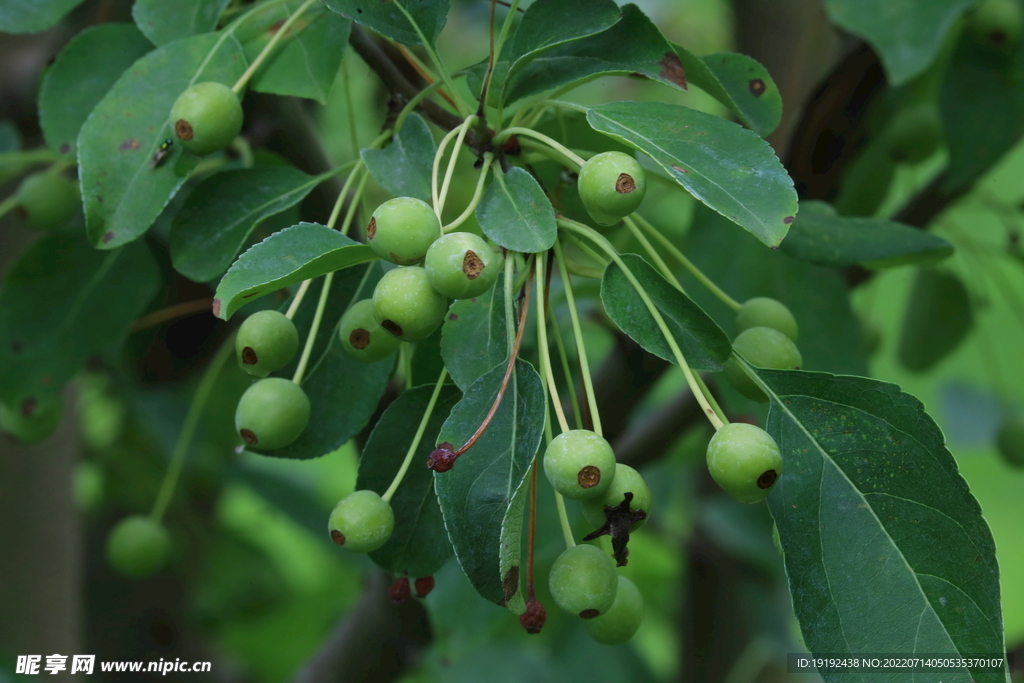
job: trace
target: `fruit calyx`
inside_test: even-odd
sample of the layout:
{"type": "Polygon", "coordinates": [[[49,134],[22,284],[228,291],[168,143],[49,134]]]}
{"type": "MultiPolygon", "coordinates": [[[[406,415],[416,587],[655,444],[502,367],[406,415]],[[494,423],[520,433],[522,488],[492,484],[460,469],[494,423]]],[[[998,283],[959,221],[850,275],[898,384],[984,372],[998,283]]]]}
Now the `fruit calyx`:
{"type": "Polygon", "coordinates": [[[604,505],[604,511],[608,520],[603,525],[583,538],[584,541],[589,541],[604,535],[610,535],[614,555],[618,567],[628,565],[628,544],[631,525],[647,518],[647,513],[642,510],[630,510],[630,504],[634,497],[632,492],[626,492],[621,503],[615,506],[604,505]]]}

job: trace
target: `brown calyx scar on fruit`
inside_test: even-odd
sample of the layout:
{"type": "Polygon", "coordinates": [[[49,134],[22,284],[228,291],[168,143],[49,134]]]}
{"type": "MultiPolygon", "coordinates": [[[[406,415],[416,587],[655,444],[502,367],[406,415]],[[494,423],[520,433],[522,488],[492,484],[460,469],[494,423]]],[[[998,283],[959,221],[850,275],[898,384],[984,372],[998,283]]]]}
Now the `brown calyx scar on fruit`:
{"type": "Polygon", "coordinates": [[[254,365],[258,363],[258,355],[252,347],[246,346],[242,352],[242,360],[244,364],[250,365],[254,365]]]}
{"type": "Polygon", "coordinates": [[[584,619],[591,619],[596,617],[600,615],[600,611],[596,609],[590,608],[592,609],[587,609],[580,612],[579,616],[584,619]]]}
{"type": "Polygon", "coordinates": [[[175,132],[178,138],[187,141],[192,140],[194,134],[192,126],[185,119],[179,119],[175,124],[175,132]]]}
{"type": "Polygon", "coordinates": [[[603,506],[606,517],[606,523],[583,538],[584,541],[589,541],[604,535],[610,535],[613,549],[613,554],[618,566],[625,566],[628,562],[628,544],[631,524],[646,519],[647,513],[643,510],[631,510],[630,505],[634,496],[633,492],[625,492],[622,503],[616,506],[603,506]]]}
{"type": "Polygon", "coordinates": [[[626,173],[621,173],[616,180],[615,187],[616,192],[620,194],[627,194],[633,192],[636,188],[635,182],[632,176],[626,173]]]}
{"type": "Polygon", "coordinates": [[[593,487],[599,484],[601,479],[601,472],[599,468],[595,466],[589,465],[582,468],[578,473],[578,483],[581,488],[588,489],[593,487]]]}
{"type": "Polygon", "coordinates": [[[367,236],[369,240],[374,239],[376,231],[376,219],[372,216],[367,227],[367,236]]]}
{"type": "Polygon", "coordinates": [[[333,542],[340,546],[344,545],[346,541],[344,534],[337,530],[331,530],[330,534],[333,542]]]}
{"type": "Polygon", "coordinates": [[[755,78],[750,80],[749,85],[749,89],[752,94],[756,97],[760,96],[766,91],[766,86],[763,80],[759,78],[755,78]]]}
{"type": "Polygon", "coordinates": [[[254,445],[258,443],[258,439],[254,432],[246,428],[240,429],[240,434],[246,442],[251,445],[254,445]]]}
{"type": "Polygon", "coordinates": [[[770,489],[778,477],[778,473],[774,470],[767,470],[758,477],[757,486],[762,489],[770,489]]]}
{"type": "Polygon", "coordinates": [[[403,331],[400,326],[389,319],[387,319],[380,323],[382,327],[394,336],[399,337],[402,335],[403,331]]]}
{"type": "Polygon", "coordinates": [[[467,278],[474,281],[480,275],[486,265],[475,252],[471,250],[467,250],[464,256],[462,269],[467,278]]]}
{"type": "Polygon", "coordinates": [[[366,348],[370,342],[370,333],[366,330],[362,328],[356,328],[350,333],[349,342],[353,348],[361,350],[366,348]]]}
{"type": "Polygon", "coordinates": [[[438,445],[436,449],[429,456],[426,463],[428,468],[436,472],[447,472],[453,467],[456,456],[454,452],[454,448],[451,443],[445,442],[438,445]]]}

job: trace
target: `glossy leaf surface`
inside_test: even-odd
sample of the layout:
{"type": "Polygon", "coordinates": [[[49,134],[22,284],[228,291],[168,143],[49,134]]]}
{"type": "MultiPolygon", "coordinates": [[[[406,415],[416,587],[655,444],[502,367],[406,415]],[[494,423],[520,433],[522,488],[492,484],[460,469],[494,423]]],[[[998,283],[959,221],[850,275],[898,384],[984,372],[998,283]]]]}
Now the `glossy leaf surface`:
{"type": "Polygon", "coordinates": [[[552,248],[557,234],[555,215],[551,203],[540,186],[530,173],[520,167],[513,167],[506,173],[496,172],[476,209],[475,215],[484,233],[499,245],[511,250],[526,253],[540,252],[552,248]]]}
{"type": "Polygon", "coordinates": [[[380,2],[376,0],[323,0],[326,6],[350,19],[403,44],[416,45],[422,42],[414,26],[418,26],[430,44],[435,42],[446,22],[449,5],[449,0],[392,0],[388,2],[380,2]]]}
{"type": "Polygon", "coordinates": [[[82,3],[83,0],[5,0],[0,6],[0,29],[7,33],[35,33],[49,28],[57,23],[72,9],[82,3]]]}
{"type": "Polygon", "coordinates": [[[719,53],[698,57],[679,45],[674,45],[686,72],[688,81],[705,91],[730,109],[746,126],[765,137],[775,130],[781,120],[782,110],[782,98],[777,86],[765,67],[749,56],[736,53],[719,53]]]}
{"type": "Polygon", "coordinates": [[[476,298],[456,301],[450,307],[442,329],[441,354],[455,384],[465,392],[476,379],[507,359],[509,350],[503,300],[504,278],[503,273],[490,291],[476,298]]]}
{"type": "Polygon", "coordinates": [[[388,146],[381,149],[362,149],[360,155],[371,175],[382,187],[395,197],[407,196],[417,198],[429,203],[432,199],[431,178],[434,158],[437,146],[425,121],[418,114],[411,114],[405,121],[399,133],[393,138],[388,146]]]}
{"type": "Polygon", "coordinates": [[[178,39],[213,31],[216,27],[221,14],[231,0],[175,0],[171,2],[164,0],[136,0],[132,7],[132,17],[138,27],[152,43],[159,46],[178,39]]]}

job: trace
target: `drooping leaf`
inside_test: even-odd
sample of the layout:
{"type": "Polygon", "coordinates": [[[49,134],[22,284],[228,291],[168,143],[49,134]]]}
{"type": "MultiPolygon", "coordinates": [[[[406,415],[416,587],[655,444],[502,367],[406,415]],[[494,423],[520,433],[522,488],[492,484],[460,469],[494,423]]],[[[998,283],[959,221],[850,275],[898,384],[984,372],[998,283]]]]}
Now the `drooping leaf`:
{"type": "Polygon", "coordinates": [[[866,40],[879,55],[891,86],[895,87],[905,84],[925,70],[935,58],[947,33],[958,17],[975,4],[976,0],[825,0],[825,7],[831,21],[841,28],[866,40]]]}
{"type": "MultiPolygon", "coordinates": [[[[330,315],[324,316],[302,385],[311,403],[310,421],[304,433],[292,444],[284,448],[261,453],[268,456],[293,459],[307,459],[319,457],[337,449],[362,430],[372,416],[385,389],[394,364],[394,357],[371,364],[365,364],[354,360],[343,350],[337,331],[338,319],[351,303],[369,297],[382,272],[378,263],[335,272],[327,304],[330,315]]],[[[294,318],[301,339],[306,340],[323,282],[321,277],[307,292],[307,299],[294,318]]],[[[294,371],[294,363],[273,374],[291,379],[294,371]]]]}
{"type": "Polygon", "coordinates": [[[216,27],[220,16],[231,0],[177,0],[170,2],[163,0],[136,0],[132,7],[132,17],[138,27],[153,44],[160,46],[178,39],[213,31],[216,27]]]}
{"type": "MultiPolygon", "coordinates": [[[[447,530],[458,561],[476,590],[487,600],[523,610],[520,590],[520,537],[524,498],[519,492],[528,486],[529,472],[539,447],[544,422],[545,400],[540,377],[529,363],[517,359],[515,370],[501,403],[486,431],[468,451],[459,457],[450,471],[434,475],[435,487],[447,530]]],[[[500,364],[476,380],[450,414],[439,434],[438,441],[452,443],[457,449],[476,431],[491,408],[506,370],[505,364],[500,364]]]]}
{"type": "Polygon", "coordinates": [[[33,33],[45,30],[56,24],[72,9],[82,3],[83,0],[4,0],[0,5],[0,31],[7,33],[33,33]]]}
{"type": "Polygon", "coordinates": [[[193,190],[175,218],[169,238],[172,261],[178,272],[198,282],[209,281],[223,274],[234,260],[255,226],[268,217],[279,213],[301,201],[327,175],[309,176],[292,167],[266,166],[218,173],[204,180],[193,190]]]}
{"type": "Polygon", "coordinates": [[[500,363],[507,361],[509,348],[503,301],[504,277],[502,273],[492,289],[479,297],[453,302],[442,328],[441,354],[455,384],[465,392],[481,376],[500,363]]]}
{"type": "Polygon", "coordinates": [[[109,349],[127,335],[128,327],[155,295],[159,282],[159,268],[148,248],[142,243],[111,251],[96,251],[78,231],[48,235],[28,248],[9,272],[0,294],[0,399],[13,407],[28,398],[42,399],[54,396],[93,354],[109,349]]]}
{"type": "Polygon", "coordinates": [[[236,260],[218,285],[214,302],[214,314],[226,320],[247,301],[301,281],[374,260],[376,256],[368,246],[360,244],[334,230],[318,224],[302,223],[276,233],[249,249],[236,260]]]}
{"type": "Polygon", "coordinates": [[[400,43],[408,45],[415,45],[422,42],[410,21],[398,6],[402,6],[422,32],[430,44],[434,43],[445,25],[449,8],[449,0],[392,0],[388,2],[379,2],[375,0],[323,0],[327,7],[344,16],[400,43]]]}
{"type": "Polygon", "coordinates": [[[388,146],[382,149],[361,149],[360,156],[372,177],[388,192],[396,197],[408,196],[430,202],[432,197],[431,180],[434,157],[438,148],[425,121],[418,114],[411,114],[405,121],[401,129],[388,146]]]}
{"type": "MultiPolygon", "coordinates": [[[[442,390],[409,468],[390,502],[395,516],[395,527],[391,537],[384,546],[370,554],[370,558],[381,567],[395,574],[416,578],[432,575],[451,557],[452,551],[435,493],[432,472],[424,464],[435,446],[437,435],[452,408],[462,395],[455,387],[446,386],[442,390]]],[[[381,494],[387,490],[400,467],[435,387],[426,385],[405,391],[387,408],[376,425],[361,453],[356,490],[369,489],[381,494]]]]}
{"type": "Polygon", "coordinates": [[[504,174],[497,172],[482,197],[475,211],[476,217],[484,233],[499,245],[511,250],[526,253],[532,253],[544,251],[552,247],[557,235],[557,228],[554,211],[549,200],[535,179],[525,169],[514,167],[504,174]]]}
{"type": "Polygon", "coordinates": [[[796,215],[797,199],[792,181],[768,144],[756,134],[724,119],[678,105],[646,102],[619,102],[589,108],[587,118],[591,126],[648,154],[675,180],[706,205],[745,228],[770,247],[778,246],[796,215]]]}
{"type": "Polygon", "coordinates": [[[800,211],[781,247],[782,251],[799,260],[823,266],[842,267],[859,264],[874,268],[884,268],[910,264],[929,265],[942,261],[953,253],[953,246],[945,240],[931,233],[889,220],[841,216],[827,203],[816,201],[805,201],[800,203],[800,211]]]}
{"type": "Polygon", "coordinates": [[[912,371],[925,372],[954,350],[965,338],[973,325],[973,314],[970,295],[961,279],[951,272],[930,268],[918,270],[907,304],[899,345],[898,356],[902,364],[912,371]]]}
{"type": "MultiPolygon", "coordinates": [[[[732,353],[731,342],[715,321],[686,295],[674,287],[640,256],[635,254],[623,254],[622,259],[658,309],[689,365],[697,370],[718,372],[732,353]]],[[[612,261],[605,270],[601,285],[601,300],[607,313],[619,328],[648,351],[675,364],[676,359],[655,320],[641,298],[618,265],[612,261]]]]}
{"type": "MultiPolygon", "coordinates": [[[[997,563],[992,535],[938,428],[919,401],[892,384],[859,377],[841,377],[820,373],[757,370],[763,387],[772,402],[766,428],[782,448],[785,468],[767,501],[779,530],[794,606],[807,646],[814,653],[920,653],[1001,654],[1004,650],[997,563]]],[[[946,681],[1006,681],[1006,675],[964,670],[943,675],[946,681]]],[[[834,674],[825,680],[850,680],[834,674]]]]}
{"type": "Polygon", "coordinates": [[[781,93],[765,67],[749,56],[736,53],[719,53],[698,57],[679,45],[674,45],[685,70],[689,83],[697,86],[726,106],[748,127],[764,137],[774,131],[781,120],[782,108],[781,93]]]}
{"type": "Polygon", "coordinates": [[[69,42],[46,71],[41,83],[38,105],[40,124],[48,147],[66,159],[76,159],[76,139],[86,118],[127,68],[152,49],[152,45],[134,25],[123,23],[108,23],[86,28],[69,42]]]}
{"type": "MultiPolygon", "coordinates": [[[[283,36],[271,55],[257,71],[248,86],[255,91],[279,95],[303,97],[326,103],[335,80],[347,45],[351,21],[317,3],[307,9],[290,27],[287,35],[283,36]]],[[[237,28],[235,34],[243,46],[246,58],[252,63],[280,28],[283,22],[301,6],[303,0],[291,0],[260,12],[237,28]]]]}
{"type": "Polygon", "coordinates": [[[169,112],[178,95],[191,85],[201,81],[215,81],[232,85],[246,67],[239,44],[228,34],[205,34],[175,41],[157,49],[135,62],[118,80],[85,121],[78,140],[81,183],[86,212],[87,234],[96,247],[110,249],[135,239],[146,231],[198,162],[198,157],[183,153],[179,145],[173,145],[169,154],[159,166],[154,166],[153,158],[160,144],[170,136],[169,112]]]}

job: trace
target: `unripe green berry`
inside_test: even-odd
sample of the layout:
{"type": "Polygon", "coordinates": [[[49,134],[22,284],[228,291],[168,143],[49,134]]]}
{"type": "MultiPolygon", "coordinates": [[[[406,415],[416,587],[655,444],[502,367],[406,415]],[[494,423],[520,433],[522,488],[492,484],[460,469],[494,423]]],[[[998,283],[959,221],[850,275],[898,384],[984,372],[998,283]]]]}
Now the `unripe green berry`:
{"type": "Polygon", "coordinates": [[[729,423],[720,428],[711,439],[707,451],[707,464],[711,475],[725,491],[741,502],[756,503],[767,497],[782,471],[783,462],[780,450],[774,439],[766,432],[757,426],[744,423],[729,423]]]}
{"type": "Polygon", "coordinates": [[[647,483],[637,470],[625,464],[619,463],[615,465],[615,473],[611,485],[601,497],[581,502],[581,509],[586,520],[594,529],[603,526],[607,520],[604,507],[609,506],[615,507],[621,505],[627,492],[634,494],[629,506],[630,511],[640,510],[646,513],[646,517],[631,524],[630,532],[637,530],[650,518],[652,503],[651,491],[647,483]]]}
{"type": "Polygon", "coordinates": [[[583,165],[578,176],[578,187],[581,200],[593,220],[600,225],[612,225],[636,210],[642,201],[646,190],[645,173],[635,158],[622,152],[613,151],[597,154],[583,165]]]}
{"type": "Polygon", "coordinates": [[[269,377],[256,382],[245,391],[239,401],[235,416],[236,428],[248,446],[256,450],[267,451],[282,448],[294,442],[304,431],[309,421],[311,407],[309,400],[302,388],[293,382],[283,378],[269,377]]]}
{"type": "Polygon", "coordinates": [[[191,86],[178,97],[171,109],[170,118],[176,137],[184,148],[193,154],[205,155],[224,148],[238,136],[243,122],[243,114],[240,100],[230,87],[218,82],[202,82],[191,86]]]}
{"type": "Polygon", "coordinates": [[[382,499],[380,495],[370,490],[358,490],[345,497],[336,506],[329,517],[329,533],[333,541],[351,552],[366,553],[376,550],[384,545],[392,535],[394,527],[394,515],[390,504],[382,499]]]}
{"type": "MultiPolygon", "coordinates": [[[[802,365],[802,358],[798,348],[789,337],[777,330],[766,327],[754,327],[743,331],[735,339],[733,343],[734,354],[738,354],[755,367],[771,369],[799,369],[802,365]]],[[[726,376],[736,389],[746,397],[756,401],[765,402],[769,399],[747,375],[734,355],[724,365],[726,376]]]]}
{"type": "Polygon", "coordinates": [[[616,463],[613,449],[603,437],[589,430],[572,430],[562,433],[551,441],[544,454],[543,464],[545,473],[553,488],[564,496],[574,500],[584,500],[598,498],[608,490],[616,473],[616,463]]]}
{"type": "Polygon", "coordinates": [[[141,515],[134,515],[121,520],[111,531],[106,542],[106,555],[109,565],[121,574],[131,578],[143,578],[159,570],[167,561],[171,546],[171,539],[166,529],[158,522],[147,516],[141,515]]]}
{"type": "Polygon", "coordinates": [[[791,311],[783,304],[775,299],[767,297],[756,297],[746,300],[737,312],[736,321],[737,332],[739,333],[754,327],[767,327],[783,333],[795,343],[798,339],[798,325],[791,311]]]}
{"type": "Polygon", "coordinates": [[[932,155],[941,143],[943,129],[938,109],[935,104],[922,102],[908,107],[896,113],[886,133],[889,154],[897,162],[918,163],[932,155]]]}
{"type": "Polygon", "coordinates": [[[618,579],[614,562],[611,557],[593,545],[582,544],[566,549],[554,562],[549,577],[549,587],[553,598],[561,609],[586,619],[592,619],[607,612],[613,606],[618,586],[618,579]]]}
{"type": "Polygon", "coordinates": [[[1024,28],[1024,15],[1017,0],[984,0],[968,16],[968,32],[981,44],[996,50],[1008,51],[1016,45],[1024,28]]]}
{"type": "Polygon", "coordinates": [[[42,229],[51,229],[59,226],[73,217],[80,203],[78,185],[62,175],[54,173],[40,172],[27,176],[18,187],[15,195],[19,212],[24,221],[31,227],[42,229]]]}
{"type": "Polygon", "coordinates": [[[624,576],[619,576],[615,600],[607,612],[597,617],[584,621],[584,626],[589,636],[597,642],[608,645],[616,645],[627,642],[634,636],[643,621],[645,609],[642,595],[634,583],[624,576]]]}
{"type": "Polygon", "coordinates": [[[447,298],[433,289],[423,267],[404,267],[394,269],[385,274],[376,285],[373,295],[373,311],[375,319],[389,333],[403,341],[416,341],[428,337],[442,322],[448,306],[447,298]]]}
{"type": "Polygon", "coordinates": [[[249,374],[258,377],[265,377],[269,374],[286,366],[296,354],[299,344],[299,335],[294,323],[286,315],[274,310],[263,310],[250,315],[240,326],[235,343],[236,354],[240,367],[249,374]]]}
{"type": "Polygon", "coordinates": [[[1006,462],[1015,467],[1024,467],[1024,413],[1016,412],[1005,415],[997,431],[996,440],[997,447],[1006,462]]]}
{"type": "Polygon", "coordinates": [[[342,346],[348,355],[359,362],[374,363],[393,355],[401,345],[401,341],[384,330],[376,320],[373,313],[373,299],[364,299],[351,305],[342,317],[339,326],[339,335],[342,346]]]}
{"type": "Polygon", "coordinates": [[[427,251],[424,264],[430,283],[434,289],[448,298],[457,299],[468,299],[479,296],[488,291],[494,284],[501,270],[504,259],[501,253],[496,251],[482,238],[472,233],[456,232],[444,236],[436,240],[427,251]]]}
{"type": "Polygon", "coordinates": [[[25,445],[33,445],[46,439],[54,432],[60,423],[63,413],[63,403],[59,396],[41,406],[36,405],[35,401],[26,401],[20,406],[13,409],[0,401],[0,431],[19,443],[25,445]]]}
{"type": "Polygon", "coordinates": [[[438,218],[431,207],[423,201],[412,197],[397,197],[384,202],[374,211],[367,227],[367,242],[379,257],[399,265],[409,265],[417,263],[423,259],[432,243],[441,236],[441,226],[438,218]]]}

